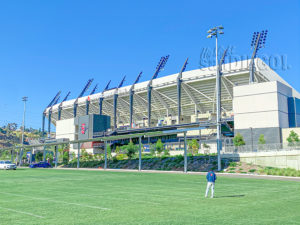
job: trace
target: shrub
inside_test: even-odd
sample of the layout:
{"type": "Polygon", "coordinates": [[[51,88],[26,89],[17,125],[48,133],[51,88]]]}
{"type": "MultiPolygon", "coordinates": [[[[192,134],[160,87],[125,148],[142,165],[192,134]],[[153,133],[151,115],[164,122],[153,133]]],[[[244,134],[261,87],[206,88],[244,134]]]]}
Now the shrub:
{"type": "Polygon", "coordinates": [[[249,172],[251,173],[253,173],[257,170],[255,169],[250,169],[249,172]]]}
{"type": "Polygon", "coordinates": [[[163,144],[161,140],[162,139],[158,139],[158,140],[155,147],[156,147],[156,150],[158,154],[161,154],[164,148],[163,144]]]}
{"type": "Polygon", "coordinates": [[[260,134],[260,136],[258,142],[260,144],[266,144],[266,141],[264,137],[264,134],[260,134]]]}
{"type": "Polygon", "coordinates": [[[240,146],[245,145],[245,142],[242,135],[239,133],[237,133],[235,137],[233,139],[234,146],[240,146]]]}
{"type": "Polygon", "coordinates": [[[286,140],[288,141],[289,145],[292,145],[300,141],[299,138],[298,134],[292,130],[289,135],[287,139],[286,140]]]}
{"type": "Polygon", "coordinates": [[[237,165],[237,163],[235,162],[230,162],[229,165],[231,167],[236,167],[237,165]]]}
{"type": "Polygon", "coordinates": [[[126,158],[126,154],[118,154],[120,155],[117,155],[114,157],[118,160],[124,160],[126,158]]]}

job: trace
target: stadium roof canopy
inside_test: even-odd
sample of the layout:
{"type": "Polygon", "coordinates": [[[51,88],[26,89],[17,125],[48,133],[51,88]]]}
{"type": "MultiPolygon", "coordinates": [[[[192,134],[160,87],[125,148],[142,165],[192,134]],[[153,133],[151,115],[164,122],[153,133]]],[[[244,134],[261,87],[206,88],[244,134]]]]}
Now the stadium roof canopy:
{"type": "MultiPolygon", "coordinates": [[[[190,116],[194,114],[196,109],[199,113],[210,113],[215,112],[215,96],[216,84],[215,79],[216,75],[216,66],[187,71],[182,73],[182,116],[190,116]]],[[[152,80],[152,118],[158,120],[168,115],[177,116],[177,78],[178,74],[173,74],[152,80]]],[[[249,67],[250,59],[236,62],[224,64],[222,67],[221,94],[222,112],[232,112],[233,86],[249,84],[249,67]]],[[[90,95],[90,114],[99,114],[99,99],[103,96],[103,115],[109,115],[113,120],[113,102],[114,94],[119,94],[117,111],[119,123],[129,123],[130,114],[129,101],[129,93],[131,85],[117,89],[113,89],[100,93],[90,95]]],[[[147,86],[149,81],[138,83],[134,86],[134,101],[133,105],[134,111],[133,120],[138,121],[147,118],[147,86]]],[[[256,70],[255,71],[255,78],[256,82],[279,81],[291,87],[291,86],[258,57],[255,61],[256,70]]],[[[73,106],[76,98],[62,103],[62,109],[61,120],[73,118],[73,106]]],[[[89,96],[85,96],[78,99],[78,107],[77,116],[83,116],[86,112],[86,101],[89,96]]],[[[58,118],[58,103],[52,107],[52,113],[51,122],[55,125],[58,118]]],[[[300,94],[293,89],[293,96],[300,98],[300,94]]],[[[45,110],[47,116],[50,109],[50,107],[45,110]]]]}

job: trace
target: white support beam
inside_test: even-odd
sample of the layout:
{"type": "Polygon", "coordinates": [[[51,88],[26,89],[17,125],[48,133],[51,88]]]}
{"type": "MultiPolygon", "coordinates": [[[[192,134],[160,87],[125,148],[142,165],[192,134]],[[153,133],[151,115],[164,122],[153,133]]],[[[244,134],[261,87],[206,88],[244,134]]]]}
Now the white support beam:
{"type": "Polygon", "coordinates": [[[168,115],[169,117],[168,112],[172,112],[170,113],[174,114],[174,110],[171,110],[169,106],[166,102],[159,94],[160,93],[156,93],[158,92],[153,90],[152,94],[157,98],[160,103],[164,106],[167,111],[167,117],[168,115]]]}
{"type": "Polygon", "coordinates": [[[184,90],[189,97],[196,106],[197,110],[198,110],[202,113],[204,113],[204,109],[203,108],[199,103],[195,97],[193,95],[189,89],[184,85],[182,85],[183,90],[184,90]]]}
{"type": "Polygon", "coordinates": [[[222,78],[221,76],[221,81],[226,90],[229,95],[231,99],[233,99],[233,95],[230,91],[225,81],[227,80],[223,79],[222,78]]]}

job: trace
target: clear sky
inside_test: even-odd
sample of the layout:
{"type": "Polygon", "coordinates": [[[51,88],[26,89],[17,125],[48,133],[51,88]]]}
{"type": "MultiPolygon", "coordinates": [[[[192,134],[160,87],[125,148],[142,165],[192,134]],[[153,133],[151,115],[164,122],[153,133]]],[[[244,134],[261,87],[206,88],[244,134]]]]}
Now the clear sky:
{"type": "Polygon", "coordinates": [[[99,92],[103,89],[108,80],[112,78],[112,86],[116,86],[124,75],[128,75],[124,85],[131,84],[142,69],[143,73],[141,81],[147,80],[152,76],[157,63],[162,55],[171,54],[164,71],[159,76],[177,73],[188,56],[190,58],[187,70],[200,68],[200,56],[203,48],[214,48],[214,41],[206,38],[208,28],[218,25],[223,25],[225,34],[220,38],[220,43],[223,47],[232,46],[234,55],[251,55],[250,44],[253,32],[268,28],[267,46],[259,52],[268,56],[278,55],[287,57],[288,69],[283,69],[279,66],[275,68],[278,73],[300,92],[300,0],[262,0],[242,1],[234,0],[186,1],[166,0],[136,1],[62,0],[40,1],[26,0],[2,0],[0,6],[0,70],[1,84],[0,107],[0,126],[9,122],[15,122],[21,125],[23,109],[22,96],[28,96],[29,100],[27,106],[26,127],[41,128],[42,112],[57,92],[61,89],[63,97],[68,91],[72,91],[70,98],[76,98],[89,78],[94,78],[94,84],[99,83],[99,92]]]}

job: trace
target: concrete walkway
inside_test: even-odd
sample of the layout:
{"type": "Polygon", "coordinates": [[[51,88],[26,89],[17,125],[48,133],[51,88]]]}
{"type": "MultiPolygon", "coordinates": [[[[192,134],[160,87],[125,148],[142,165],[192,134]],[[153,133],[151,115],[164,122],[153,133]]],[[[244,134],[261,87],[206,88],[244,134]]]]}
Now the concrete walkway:
{"type": "MultiPolygon", "coordinates": [[[[300,182],[300,177],[296,177],[278,176],[268,175],[248,174],[243,174],[223,173],[216,173],[217,175],[218,176],[236,178],[243,178],[258,179],[273,180],[292,181],[296,181],[300,182]]],[[[80,169],[74,168],[55,168],[53,169],[64,170],[72,170],[93,171],[100,171],[121,172],[132,172],[153,173],[181,174],[185,174],[184,172],[180,171],[171,171],[151,170],[141,170],[141,171],[130,169],[108,169],[88,168],[78,168],[80,169]]],[[[187,172],[187,174],[194,175],[206,175],[206,172],[187,172]]]]}

